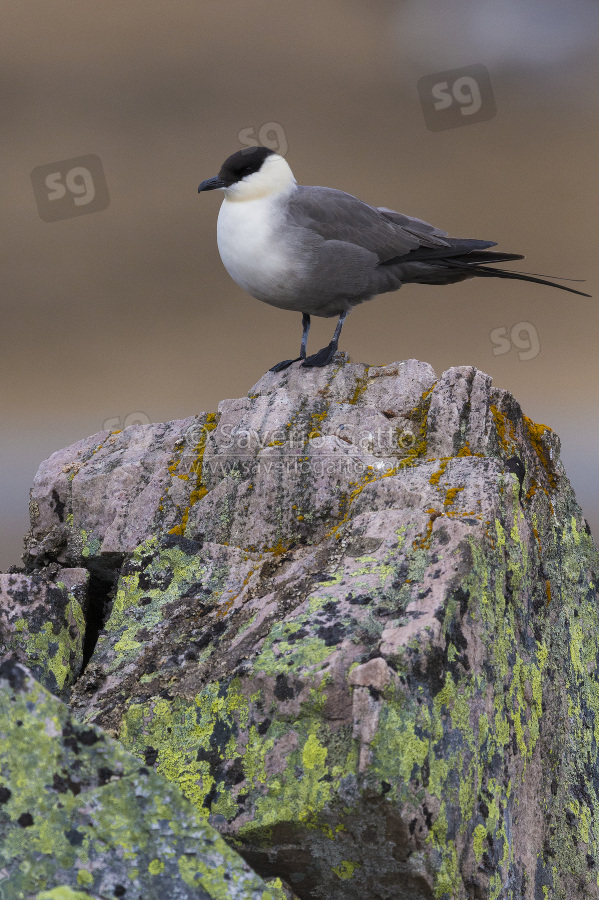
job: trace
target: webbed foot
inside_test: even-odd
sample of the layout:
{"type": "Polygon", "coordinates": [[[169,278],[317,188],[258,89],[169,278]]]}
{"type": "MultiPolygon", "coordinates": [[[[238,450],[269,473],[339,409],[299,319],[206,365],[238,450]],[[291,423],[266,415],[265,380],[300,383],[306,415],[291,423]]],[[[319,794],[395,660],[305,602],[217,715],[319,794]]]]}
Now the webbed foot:
{"type": "Polygon", "coordinates": [[[307,357],[302,364],[303,367],[324,367],[332,361],[338,348],[337,342],[333,341],[324,348],[317,352],[317,353],[307,357]]]}
{"type": "Polygon", "coordinates": [[[277,364],[269,369],[270,372],[278,372],[282,371],[287,368],[295,362],[299,361],[302,357],[297,357],[299,358],[289,360],[285,360],[277,364]]]}

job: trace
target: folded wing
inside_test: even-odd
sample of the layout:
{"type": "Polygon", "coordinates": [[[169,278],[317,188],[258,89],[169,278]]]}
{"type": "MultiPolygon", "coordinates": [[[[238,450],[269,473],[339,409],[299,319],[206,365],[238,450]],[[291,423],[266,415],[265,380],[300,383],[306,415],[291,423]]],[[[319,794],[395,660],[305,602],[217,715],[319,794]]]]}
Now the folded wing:
{"type": "Polygon", "coordinates": [[[308,230],[326,241],[341,241],[375,253],[380,264],[419,248],[442,249],[450,249],[451,245],[445,239],[446,233],[423,221],[385,208],[375,208],[344,192],[324,187],[313,187],[299,186],[289,201],[288,214],[291,224],[308,230]]]}

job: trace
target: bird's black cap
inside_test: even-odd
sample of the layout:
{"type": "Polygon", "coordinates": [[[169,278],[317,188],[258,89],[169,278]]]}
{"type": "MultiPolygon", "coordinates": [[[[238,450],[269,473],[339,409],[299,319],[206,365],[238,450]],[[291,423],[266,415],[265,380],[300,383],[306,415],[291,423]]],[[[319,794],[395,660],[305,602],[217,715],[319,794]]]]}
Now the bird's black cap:
{"type": "Polygon", "coordinates": [[[275,152],[262,146],[245,148],[233,154],[225,160],[218,175],[202,182],[198,188],[198,192],[229,187],[247,176],[259,171],[264,161],[269,156],[275,152]]]}
{"type": "Polygon", "coordinates": [[[226,186],[230,186],[244,177],[259,171],[265,159],[269,156],[274,154],[273,150],[261,146],[245,148],[233,154],[226,159],[221,168],[218,176],[226,186]]]}

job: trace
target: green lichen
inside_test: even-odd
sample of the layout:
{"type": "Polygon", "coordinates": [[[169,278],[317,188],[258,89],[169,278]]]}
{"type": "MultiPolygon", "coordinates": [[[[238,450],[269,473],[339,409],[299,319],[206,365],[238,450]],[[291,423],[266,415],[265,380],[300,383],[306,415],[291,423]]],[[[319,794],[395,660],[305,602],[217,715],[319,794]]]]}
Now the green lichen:
{"type": "Polygon", "coordinates": [[[136,638],[142,629],[153,630],[163,622],[163,608],[181,595],[189,587],[205,584],[211,590],[211,604],[218,605],[228,573],[225,568],[211,567],[200,557],[187,554],[177,546],[162,547],[156,537],[152,537],[139,546],[133,553],[130,565],[134,572],[122,575],[119,581],[110,619],[105,630],[98,639],[97,652],[100,656],[108,647],[113,657],[109,670],[114,670],[127,661],[135,659],[143,643],[136,638]],[[142,560],[151,560],[144,568],[144,576],[157,586],[142,587],[139,583],[142,560]],[[169,585],[165,589],[161,579],[165,572],[169,574],[169,585]],[[132,610],[137,610],[137,615],[132,617],[132,610]]]}
{"type": "Polygon", "coordinates": [[[0,825],[0,896],[14,898],[34,897],[38,900],[73,900],[97,894],[105,871],[114,871],[122,881],[127,880],[136,896],[161,896],[171,890],[184,900],[193,900],[180,871],[195,868],[194,890],[201,889],[214,900],[267,900],[268,894],[262,882],[196,813],[168,781],[140,766],[139,761],[97,729],[82,726],[71,718],[68,708],[30,678],[23,679],[22,670],[15,666],[9,671],[5,663],[2,675],[12,681],[0,680],[0,783],[4,792],[0,825]]]}
{"type": "Polygon", "coordinates": [[[36,895],[35,900],[89,900],[90,894],[75,890],[68,886],[58,886],[50,890],[40,892],[36,895]]]}
{"type": "Polygon", "coordinates": [[[83,529],[81,529],[78,536],[79,538],[78,542],[80,546],[80,552],[83,559],[96,556],[101,552],[102,538],[90,533],[83,529]]]}
{"type": "Polygon", "coordinates": [[[54,693],[60,696],[64,695],[76,679],[82,663],[84,637],[86,624],[83,611],[77,598],[70,593],[60,625],[45,621],[37,631],[30,621],[24,618],[16,620],[14,624],[16,637],[8,640],[8,646],[24,648],[30,667],[37,678],[54,693]]]}
{"type": "Polygon", "coordinates": [[[478,863],[482,858],[485,847],[485,843],[487,836],[487,832],[485,826],[481,825],[477,825],[473,834],[473,848],[476,859],[478,863]]]}
{"type": "Polygon", "coordinates": [[[359,864],[348,860],[346,860],[341,862],[338,866],[332,867],[332,871],[342,880],[347,880],[352,878],[355,870],[360,867],[359,864]]]}
{"type": "Polygon", "coordinates": [[[254,669],[270,675],[276,675],[284,664],[289,661],[289,672],[297,672],[309,669],[318,669],[330,654],[330,649],[322,639],[315,637],[305,638],[299,643],[289,643],[285,638],[300,630],[302,624],[310,620],[310,611],[305,614],[298,615],[292,623],[275,623],[265,641],[262,649],[254,663],[254,669]]]}
{"type": "MultiPolygon", "coordinates": [[[[421,711],[405,701],[405,697],[401,696],[395,702],[386,704],[381,712],[377,734],[372,744],[375,755],[375,770],[382,780],[396,782],[398,773],[406,784],[414,774],[416,778],[429,752],[429,742],[416,735],[416,729],[421,732],[421,711]]],[[[423,711],[423,716],[427,715],[428,711],[423,711]]]]}

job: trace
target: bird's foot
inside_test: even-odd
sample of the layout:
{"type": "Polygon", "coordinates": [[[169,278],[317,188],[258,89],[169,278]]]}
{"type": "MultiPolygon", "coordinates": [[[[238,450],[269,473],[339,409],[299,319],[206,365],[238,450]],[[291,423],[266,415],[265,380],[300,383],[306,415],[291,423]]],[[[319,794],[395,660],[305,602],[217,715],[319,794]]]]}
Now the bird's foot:
{"type": "Polygon", "coordinates": [[[329,364],[333,359],[338,347],[336,342],[332,341],[324,348],[317,352],[317,353],[307,357],[302,364],[303,367],[323,367],[329,364]]]}
{"type": "Polygon", "coordinates": [[[301,356],[295,359],[285,360],[277,364],[269,369],[270,372],[278,372],[282,371],[301,359],[301,356]]]}

